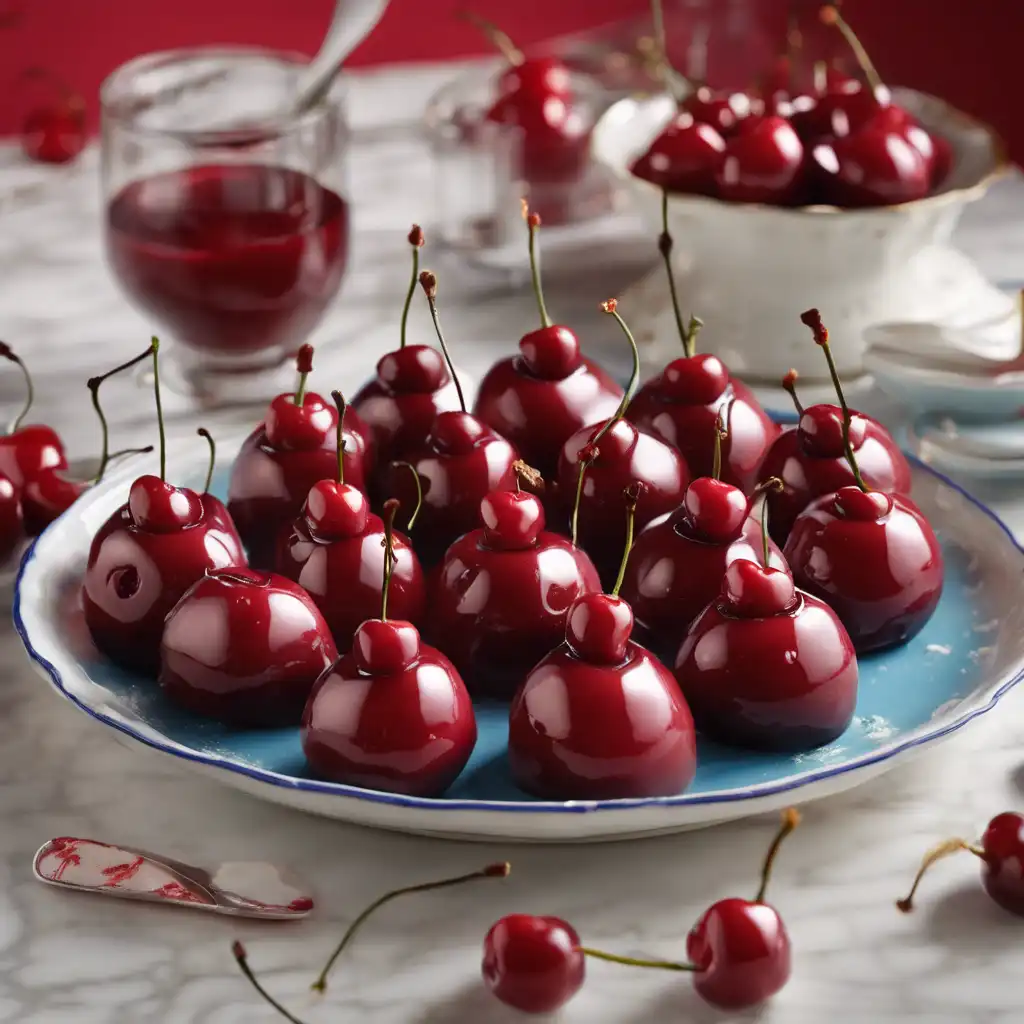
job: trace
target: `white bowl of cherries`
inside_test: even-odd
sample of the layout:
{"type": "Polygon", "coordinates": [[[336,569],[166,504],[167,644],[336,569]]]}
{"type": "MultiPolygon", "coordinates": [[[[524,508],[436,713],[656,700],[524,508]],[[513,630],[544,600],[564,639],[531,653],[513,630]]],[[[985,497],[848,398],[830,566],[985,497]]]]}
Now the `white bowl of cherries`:
{"type": "MultiPolygon", "coordinates": [[[[844,32],[860,61],[863,81],[827,71],[807,94],[795,95],[781,82],[754,95],[717,93],[701,86],[680,102],[668,95],[622,100],[608,109],[594,131],[593,152],[595,159],[627,184],[641,213],[654,226],[666,222],[679,243],[673,255],[687,305],[709,324],[705,342],[735,370],[750,379],[778,379],[792,366],[808,379],[821,378],[820,369],[792,326],[795,313],[814,305],[849,342],[837,356],[843,375],[862,371],[863,331],[877,322],[906,318],[907,296],[929,278],[920,261],[946,244],[965,205],[979,198],[1007,165],[1001,142],[991,129],[935,98],[909,89],[887,89],[840,15],[828,6],[822,16],[844,32]]],[[[650,311],[655,335],[670,331],[671,311],[666,300],[650,311]]]]}

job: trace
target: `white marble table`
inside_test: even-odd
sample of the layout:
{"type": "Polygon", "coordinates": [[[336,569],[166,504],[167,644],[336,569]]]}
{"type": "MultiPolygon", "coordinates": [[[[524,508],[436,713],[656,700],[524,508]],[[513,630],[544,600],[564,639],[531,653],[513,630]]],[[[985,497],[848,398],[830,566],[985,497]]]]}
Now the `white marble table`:
{"type": "MultiPolygon", "coordinates": [[[[686,929],[711,898],[755,891],[757,867],[775,822],[763,819],[672,838],[590,847],[485,848],[370,832],[289,812],[203,782],[173,764],[121,747],[111,735],[54,698],[30,670],[8,623],[0,628],[0,1020],[49,1024],[246,1024],[277,1019],[240,979],[230,954],[230,939],[241,936],[266,984],[309,1023],[352,1020],[388,1024],[491,1024],[516,1018],[484,994],[479,979],[480,940],[494,919],[513,910],[555,914],[571,919],[589,944],[656,956],[682,956],[686,929]],[[300,925],[255,925],[59,892],[31,880],[30,857],[40,842],[61,833],[110,839],[198,862],[264,858],[287,864],[311,882],[319,901],[315,918],[300,925]],[[347,921],[379,890],[474,868],[503,857],[514,862],[510,880],[415,898],[385,909],[347,953],[324,1004],[311,1003],[307,984],[347,921]]],[[[943,747],[855,792],[806,809],[804,826],[781,856],[771,896],[788,921],[797,962],[787,991],[759,1014],[731,1018],[711,1012],[694,997],[685,978],[591,963],[586,988],[562,1015],[567,1023],[760,1020],[775,1024],[1018,1023],[1024,1013],[1024,978],[1020,970],[1021,924],[994,907],[981,892],[977,866],[968,856],[935,870],[915,916],[903,917],[894,908],[924,849],[940,836],[975,833],[992,814],[1024,803],[1024,691],[943,747]]],[[[148,326],[121,298],[101,263],[95,152],[69,172],[24,166],[13,149],[0,150],[0,334],[23,352],[39,375],[39,415],[64,431],[77,455],[95,444],[83,378],[146,344],[148,326]]],[[[404,234],[412,220],[429,221],[430,176],[418,144],[388,133],[368,135],[354,152],[355,254],[347,289],[315,340],[336,342],[316,375],[353,388],[376,355],[392,344],[406,269],[404,234]]],[[[477,373],[533,321],[528,297],[474,295],[467,280],[441,286],[444,315],[460,363],[477,373]]],[[[635,278],[650,259],[649,242],[625,239],[621,250],[572,289],[552,284],[549,304],[584,333],[603,357],[619,360],[616,336],[596,311],[596,302],[635,278]]],[[[1011,181],[969,214],[959,239],[995,279],[1014,280],[1024,271],[1024,187],[1011,181]]],[[[429,68],[408,77],[388,71],[355,84],[356,123],[415,117],[415,103],[445,72],[429,68]]],[[[145,394],[127,385],[109,391],[112,423],[152,427],[145,394]]],[[[1024,530],[1024,503],[1002,493],[996,505],[1018,531],[1024,530]]],[[[0,375],[0,402],[12,404],[20,393],[15,375],[0,375]]],[[[214,424],[218,431],[243,422],[236,414],[214,424]]],[[[188,437],[196,421],[184,418],[178,435],[188,437]]],[[[414,331],[430,330],[421,309],[414,331]]]]}

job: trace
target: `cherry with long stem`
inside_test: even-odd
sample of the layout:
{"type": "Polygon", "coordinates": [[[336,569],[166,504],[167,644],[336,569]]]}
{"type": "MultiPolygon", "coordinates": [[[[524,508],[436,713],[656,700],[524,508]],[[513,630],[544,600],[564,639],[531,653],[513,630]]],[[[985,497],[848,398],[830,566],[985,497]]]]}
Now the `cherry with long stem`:
{"type": "Polygon", "coordinates": [[[783,378],[781,383],[783,388],[789,395],[800,418],[804,415],[804,408],[801,403],[797,394],[796,387],[796,383],[799,378],[798,372],[794,369],[790,369],[783,378]]]}
{"type": "Polygon", "coordinates": [[[358,915],[346,931],[311,988],[316,991],[323,992],[327,989],[327,977],[335,962],[363,924],[375,911],[385,904],[401,896],[452,887],[479,880],[501,878],[506,878],[510,874],[511,866],[509,862],[499,862],[490,864],[479,870],[448,878],[404,887],[390,891],[377,899],[358,915]]]}
{"type": "Polygon", "coordinates": [[[12,434],[18,430],[33,405],[34,399],[34,387],[31,375],[27,367],[21,358],[8,344],[0,342],[0,356],[15,364],[19,369],[23,377],[26,387],[26,398],[23,407],[8,428],[7,433],[12,434]]]}
{"type": "Polygon", "coordinates": [[[521,200],[522,215],[528,229],[528,240],[529,257],[533,289],[539,312],[542,328],[548,328],[552,326],[552,321],[546,307],[543,292],[539,266],[539,258],[536,247],[536,236],[541,223],[541,217],[536,213],[531,213],[526,198],[521,200]]]}
{"type": "Polygon", "coordinates": [[[672,306],[680,339],[687,357],[692,358],[696,352],[696,337],[703,324],[699,317],[691,315],[688,324],[684,327],[676,283],[671,261],[671,254],[674,243],[668,227],[668,208],[669,192],[663,188],[661,205],[662,217],[662,229],[658,241],[658,248],[664,262],[668,279],[672,306]]]}
{"type": "MultiPolygon", "coordinates": [[[[146,350],[131,359],[100,375],[92,377],[87,381],[93,407],[100,422],[102,438],[100,463],[94,483],[100,482],[104,476],[107,466],[112,458],[121,453],[109,454],[109,426],[99,399],[99,391],[103,382],[109,378],[144,361],[150,357],[152,352],[152,344],[146,350]]],[[[125,451],[138,452],[142,449],[130,449],[125,451]]]]}
{"type": "Polygon", "coordinates": [[[331,390],[331,396],[337,408],[336,438],[338,473],[338,483],[344,486],[344,456],[345,452],[344,435],[344,419],[347,407],[346,401],[340,390],[331,390]]]}
{"type": "Polygon", "coordinates": [[[408,469],[413,478],[416,495],[416,503],[413,511],[407,523],[405,528],[407,532],[412,530],[423,506],[423,495],[422,482],[419,474],[415,467],[410,462],[399,460],[391,463],[392,467],[402,467],[408,469]]]}
{"type": "Polygon", "coordinates": [[[294,404],[301,407],[304,403],[308,376],[312,371],[314,350],[312,345],[305,344],[300,347],[296,359],[296,367],[299,377],[294,396],[294,404]]]}
{"type": "Polygon", "coordinates": [[[197,428],[197,434],[207,440],[209,448],[209,458],[208,467],[203,489],[203,494],[209,494],[212,483],[216,461],[216,444],[210,432],[204,427],[197,428]]]}
{"type": "Polygon", "coordinates": [[[823,350],[840,404],[842,415],[842,436],[845,455],[850,467],[856,484],[865,494],[869,490],[861,475],[850,440],[850,428],[852,416],[845,398],[838,372],[830,346],[828,330],[823,324],[818,309],[810,309],[801,314],[801,320],[812,332],[816,344],[823,350]]]}
{"type": "Polygon", "coordinates": [[[602,311],[612,316],[620,326],[630,346],[632,357],[632,369],[628,384],[618,407],[612,417],[606,421],[599,431],[590,441],[590,445],[596,446],[604,435],[618,422],[622,420],[638,388],[640,373],[640,358],[638,346],[633,335],[628,326],[617,310],[617,300],[613,298],[601,303],[602,311]]]}
{"type": "Polygon", "coordinates": [[[461,408],[464,413],[468,411],[463,391],[450,356],[441,328],[436,306],[437,277],[431,271],[425,270],[419,274],[419,282],[426,296],[432,320],[439,343],[457,392],[461,408]]]}
{"type": "Polygon", "coordinates": [[[823,24],[837,28],[850,48],[870,88],[875,92],[884,88],[884,84],[868,53],[852,29],[834,5],[825,5],[820,9],[819,18],[823,24]]]}
{"type": "Polygon", "coordinates": [[[400,348],[405,349],[407,341],[407,321],[419,274],[419,251],[425,243],[424,233],[419,225],[414,224],[408,236],[408,241],[412,251],[412,274],[403,307],[400,325],[400,348]]]}
{"type": "Polygon", "coordinates": [[[953,838],[945,841],[937,845],[927,852],[924,857],[907,896],[896,901],[897,908],[904,913],[910,913],[913,909],[913,900],[924,875],[932,865],[938,861],[961,851],[969,852],[980,858],[984,859],[985,851],[981,846],[969,842],[961,838],[953,838]]]}
{"type": "Polygon", "coordinates": [[[158,428],[159,440],[160,472],[160,479],[166,482],[166,439],[165,426],[163,414],[159,374],[159,339],[153,335],[151,342],[151,349],[153,364],[154,389],[158,428]]]}

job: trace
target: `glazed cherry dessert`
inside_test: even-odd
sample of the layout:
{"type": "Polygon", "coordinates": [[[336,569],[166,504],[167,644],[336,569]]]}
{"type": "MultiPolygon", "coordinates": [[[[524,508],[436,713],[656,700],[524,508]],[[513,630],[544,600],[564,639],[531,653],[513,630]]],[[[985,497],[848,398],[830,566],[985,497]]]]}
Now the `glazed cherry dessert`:
{"type": "Polygon", "coordinates": [[[336,660],[338,652],[323,617],[308,594],[296,584],[277,575],[241,567],[210,570],[188,589],[166,618],[160,650],[159,685],[173,702],[193,713],[237,727],[280,727],[298,724],[315,680],[336,660]]]}
{"type": "MultiPolygon", "coordinates": [[[[278,572],[303,587],[323,615],[340,650],[348,651],[359,624],[372,616],[381,603],[381,583],[386,561],[384,548],[385,528],[382,519],[371,512],[365,493],[346,481],[346,460],[342,455],[346,406],[340,391],[331,392],[337,409],[335,428],[338,436],[335,451],[335,478],[318,481],[309,491],[301,514],[281,536],[275,563],[278,572]]],[[[405,620],[419,622],[423,613],[425,594],[424,575],[418,559],[407,538],[397,535],[392,538],[394,561],[390,574],[392,612],[405,620]]],[[[418,505],[410,518],[410,525],[415,521],[418,505]]]]}
{"type": "MultiPolygon", "coordinates": [[[[228,508],[255,566],[272,567],[278,535],[300,512],[312,485],[335,476],[337,456],[336,408],[317,393],[306,391],[306,380],[313,367],[313,346],[303,345],[297,357],[298,385],[294,394],[279,394],[270,404],[262,424],[245,440],[233,465],[230,479],[228,508]]],[[[346,480],[359,490],[366,491],[367,472],[371,463],[369,432],[356,413],[350,413],[344,439],[346,480]]]]}
{"type": "Polygon", "coordinates": [[[765,900],[771,871],[783,840],[799,825],[799,812],[791,808],[784,811],[783,822],[763,863],[760,888],[754,900],[727,898],[714,903],[702,916],[687,936],[687,962],[633,959],[582,945],[576,929],[558,917],[515,914],[504,917],[492,926],[484,941],[482,972],[485,985],[502,1002],[526,1013],[552,1013],[570,1000],[584,984],[586,957],[628,966],[690,973],[695,991],[707,1002],[722,1009],[737,1010],[757,1006],[781,991],[791,975],[791,945],[781,914],[765,900]]]}
{"type": "Polygon", "coordinates": [[[619,594],[632,540],[639,485],[632,486],[627,495],[626,542],[618,577],[610,593],[582,594],[569,606],[563,642],[529,672],[512,702],[509,715],[508,755],[512,776],[522,789],[543,799],[559,801],[647,797],[679,794],[688,787],[696,772],[696,740],[690,711],[669,671],[655,657],[632,640],[633,612],[619,594]]]}
{"type": "MultiPolygon", "coordinates": [[[[681,506],[651,522],[637,537],[626,570],[621,594],[633,610],[636,622],[634,636],[667,664],[671,664],[691,623],[718,596],[724,572],[732,562],[742,559],[757,561],[760,556],[760,525],[750,513],[750,501],[740,489],[721,480],[718,471],[724,429],[716,430],[715,455],[711,476],[694,479],[686,489],[681,506]]],[[[769,542],[769,563],[773,569],[786,570],[787,566],[777,546],[769,542]]]]}
{"type": "Polygon", "coordinates": [[[722,449],[721,479],[749,494],[754,487],[762,460],[779,431],[750,390],[740,381],[734,378],[716,356],[696,352],[696,337],[702,322],[694,316],[684,328],[671,261],[673,241],[668,229],[667,194],[662,195],[662,230],[658,243],[666,269],[674,313],[684,351],[682,356],[670,362],[661,373],[644,384],[629,405],[625,416],[639,428],[659,438],[682,453],[692,474],[705,477],[711,474],[717,420],[725,420],[729,443],[722,449]]]}
{"type": "Polygon", "coordinates": [[[1024,874],[1021,869],[1024,864],[1024,816],[1015,812],[1003,812],[991,819],[979,844],[960,838],[950,839],[939,844],[926,854],[908,895],[895,904],[902,912],[909,913],[913,908],[913,900],[924,875],[934,863],[960,851],[972,853],[982,861],[982,884],[993,901],[1015,916],[1024,917],[1024,874]]]}
{"type": "Polygon", "coordinates": [[[629,385],[614,415],[610,419],[579,429],[564,442],[559,458],[553,504],[564,520],[570,523],[570,532],[594,561],[606,586],[614,579],[617,563],[614,552],[621,551],[625,524],[622,515],[622,492],[634,481],[643,485],[643,495],[637,514],[637,528],[641,529],[654,519],[678,506],[691,477],[685,458],[659,438],[645,432],[624,418],[637,387],[640,367],[636,342],[617,310],[616,299],[602,304],[604,311],[615,318],[624,333],[632,351],[633,367],[629,385]]]}
{"type": "MultiPolygon", "coordinates": [[[[536,495],[518,490],[492,492],[480,502],[482,526],[453,542],[433,579],[428,605],[426,634],[432,644],[445,652],[453,662],[473,696],[511,698],[531,668],[564,639],[567,610],[580,595],[600,592],[599,576],[588,556],[564,537],[546,531],[543,506],[536,495]]],[[[529,467],[517,462],[516,471],[530,480],[529,467]]]]}
{"type": "MultiPolygon", "coordinates": [[[[817,498],[856,483],[845,453],[843,409],[838,406],[821,404],[805,408],[799,402],[795,390],[796,372],[791,370],[782,383],[792,396],[799,415],[798,425],[781,433],[765,456],[760,473],[762,480],[776,478],[782,480],[783,488],[768,492],[772,534],[777,543],[784,545],[797,516],[817,498]]],[[[877,420],[851,409],[847,435],[864,481],[870,488],[892,494],[907,495],[911,488],[910,467],[892,436],[877,420]]]]}
{"type": "Polygon", "coordinates": [[[85,620],[98,650],[121,666],[147,673],[157,673],[164,619],[190,587],[209,571],[232,566],[245,566],[245,556],[240,539],[223,504],[209,494],[173,486],[166,479],[166,446],[160,393],[157,339],[151,344],[160,444],[160,475],[143,475],[132,483],[128,501],[116,510],[98,531],[91,545],[82,591],[85,620]]]}
{"type": "Polygon", "coordinates": [[[474,410],[475,415],[515,445],[521,457],[548,479],[554,474],[562,444],[578,429],[613,415],[622,397],[622,388],[595,363],[581,355],[579,339],[568,327],[553,324],[545,305],[536,250],[536,236],[540,223],[539,215],[529,212],[524,200],[523,211],[528,228],[531,270],[541,326],[520,338],[518,355],[501,360],[492,366],[480,384],[474,410]]]}
{"type": "Polygon", "coordinates": [[[395,559],[393,544],[393,521],[399,502],[390,498],[384,509],[385,547],[380,617],[364,621],[355,632],[352,648],[317,680],[302,717],[301,744],[312,772],[321,778],[370,789],[423,797],[437,796],[444,792],[466,765],[477,739],[477,727],[470,697],[455,667],[442,652],[421,642],[420,634],[412,622],[388,619],[389,584],[395,559]]]}
{"type": "Polygon", "coordinates": [[[756,562],[743,559],[732,562],[725,571],[719,598],[705,609],[691,626],[675,659],[675,677],[692,710],[697,728],[710,739],[744,748],[786,751],[810,750],[832,741],[844,732],[852,719],[857,698],[858,667],[853,645],[839,618],[824,602],[797,589],[788,570],[770,567],[766,504],[762,503],[762,561],[756,562]]]}
{"type": "MultiPolygon", "coordinates": [[[[429,568],[439,562],[452,542],[478,525],[480,501],[492,491],[514,489],[517,477],[513,466],[518,458],[516,447],[476,416],[470,415],[441,330],[435,301],[437,281],[433,273],[424,270],[419,279],[427,298],[437,337],[457,390],[461,412],[440,412],[423,442],[408,453],[407,460],[422,483],[422,508],[413,542],[423,564],[429,568]]],[[[393,464],[390,468],[388,492],[398,497],[405,508],[413,507],[415,482],[404,468],[393,464]]]]}
{"type": "Polygon", "coordinates": [[[412,277],[406,296],[401,319],[399,348],[384,355],[377,364],[375,377],[364,385],[352,400],[351,407],[372,432],[377,469],[373,483],[379,487],[382,477],[391,461],[404,458],[409,449],[422,443],[439,412],[459,410],[458,394],[441,353],[432,346],[407,344],[407,320],[419,273],[419,250],[424,244],[423,231],[415,224],[408,237],[412,252],[412,277]]]}

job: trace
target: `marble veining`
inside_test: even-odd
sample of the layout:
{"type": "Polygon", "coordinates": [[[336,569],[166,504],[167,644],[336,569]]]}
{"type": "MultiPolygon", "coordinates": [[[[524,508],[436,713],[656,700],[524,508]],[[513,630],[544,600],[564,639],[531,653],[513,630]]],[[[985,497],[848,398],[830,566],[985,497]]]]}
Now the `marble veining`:
{"type": "MultiPolygon", "coordinates": [[[[379,1024],[499,1024],[521,1019],[487,997],[479,981],[480,941],[494,918],[516,909],[565,916],[590,944],[657,956],[682,956],[686,930],[709,901],[724,894],[750,894],[774,821],[767,818],[659,840],[564,848],[473,846],[361,830],[259,803],[131,749],[46,692],[5,621],[0,635],[0,1021],[69,1024],[253,1024],[278,1019],[253,996],[234,968],[229,942],[242,937],[266,985],[308,1023],[366,1020],[379,1024]],[[154,850],[197,865],[262,858],[288,866],[310,885],[318,901],[315,916],[300,924],[255,924],[59,891],[31,879],[32,855],[45,840],[70,833],[154,850]],[[326,998],[314,1001],[307,986],[348,920],[379,890],[474,868],[507,855],[514,865],[509,880],[411,898],[383,910],[345,955],[326,998]]],[[[936,869],[922,891],[918,913],[906,918],[894,910],[924,849],[939,837],[978,833],[993,813],[1024,804],[1024,689],[1017,689],[996,710],[935,751],[851,793],[812,806],[778,862],[771,897],[788,922],[796,957],[793,981],[773,1005],[757,1014],[729,1017],[699,1003],[685,978],[591,963],[586,987],[558,1018],[569,1024],[625,1024],[683,1020],[706,1024],[759,1020],[768,1024],[899,1024],[1018,1024],[1022,1017],[1021,926],[983,896],[974,859],[965,855],[936,869]]],[[[38,373],[39,418],[54,422],[81,455],[97,442],[83,379],[99,367],[142,349],[150,327],[122,298],[101,261],[96,153],[58,172],[26,165],[14,147],[0,148],[0,336],[19,347],[38,373]]],[[[353,80],[352,105],[355,127],[385,123],[389,130],[358,131],[351,164],[351,193],[356,206],[353,267],[342,295],[314,339],[326,346],[315,377],[320,386],[355,388],[378,354],[394,343],[407,265],[404,235],[413,219],[430,224],[430,171],[422,143],[400,129],[446,72],[431,68],[415,72],[384,71],[353,80]]],[[[451,273],[428,248],[424,259],[439,269],[445,323],[460,364],[476,374],[534,324],[528,295],[488,294],[466,273],[451,273]]],[[[621,369],[627,362],[614,326],[603,323],[596,304],[639,276],[656,255],[649,239],[624,237],[622,247],[573,281],[552,259],[548,306],[579,330],[589,351],[621,369]]],[[[957,239],[994,280],[1013,281],[1024,266],[1024,188],[1016,177],[1000,185],[968,214],[957,239]]],[[[127,383],[108,392],[109,417],[120,437],[153,429],[147,393],[127,383]]],[[[1006,488],[986,496],[1017,530],[1024,528],[1024,501],[1006,488]]],[[[181,444],[198,425],[184,402],[168,398],[181,444]]],[[[16,373],[0,373],[0,402],[11,408],[21,395],[16,373]]],[[[214,430],[238,429],[251,414],[232,412],[207,423],[214,430]]],[[[418,309],[413,334],[429,339],[429,319],[418,309]]]]}

